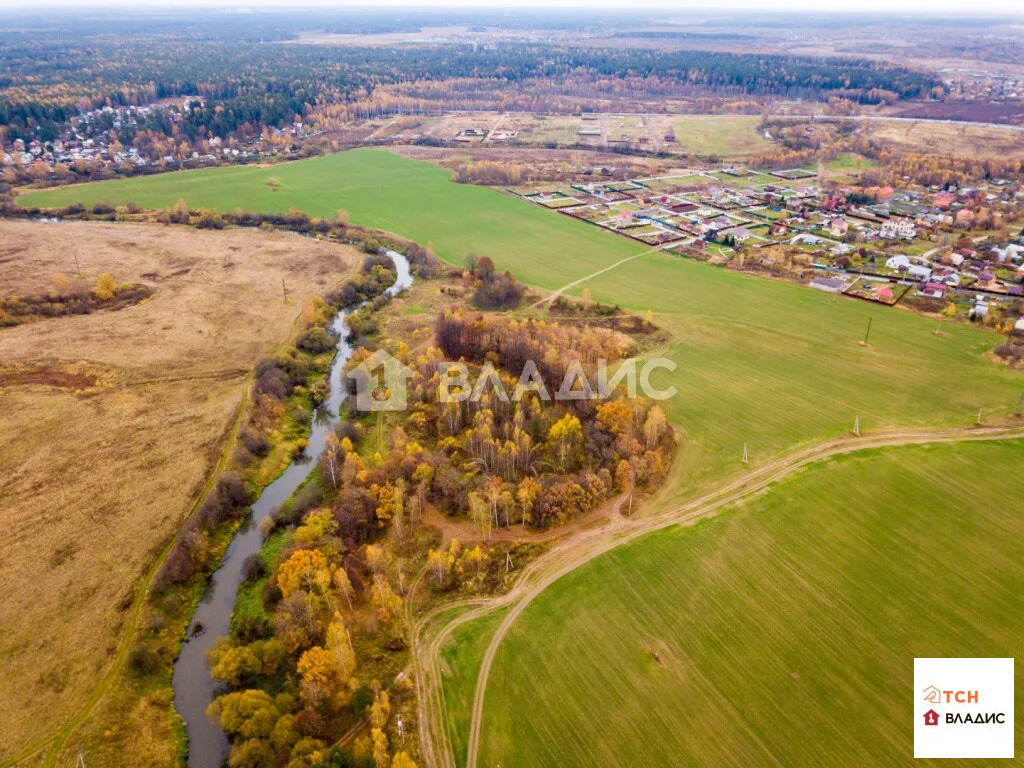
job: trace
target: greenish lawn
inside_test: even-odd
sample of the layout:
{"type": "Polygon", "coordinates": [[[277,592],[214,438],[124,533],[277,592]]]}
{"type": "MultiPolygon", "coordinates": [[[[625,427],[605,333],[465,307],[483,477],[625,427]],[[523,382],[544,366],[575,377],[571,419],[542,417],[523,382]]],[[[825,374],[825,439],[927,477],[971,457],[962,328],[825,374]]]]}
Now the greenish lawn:
{"type": "Polygon", "coordinates": [[[520,280],[551,289],[643,250],[644,246],[488,188],[450,183],[450,174],[444,169],[382,150],[360,149],[268,167],[239,166],[188,171],[86,184],[27,193],[17,200],[24,206],[60,207],[76,202],[121,204],[131,201],[145,208],[166,208],[183,198],[190,207],[230,211],[240,208],[249,212],[284,213],[294,206],[315,217],[334,217],[339,209],[348,210],[354,223],[389,231],[424,244],[432,243],[440,257],[461,266],[469,252],[491,256],[500,266],[513,268],[520,280]],[[273,177],[279,183],[276,191],[265,182],[273,177]]]}
{"type": "MultiPolygon", "coordinates": [[[[497,653],[486,694],[479,765],[507,768],[621,766],[824,766],[911,765],[913,658],[930,656],[1011,657],[1024,646],[1024,571],[1020,563],[1020,542],[1024,537],[1024,500],[1010,489],[1009,477],[1024,464],[1024,443],[1009,442],[904,448],[870,452],[815,465],[756,500],[693,528],[674,528],[645,537],[598,558],[552,585],[523,612],[497,653]]],[[[1024,696],[1022,668],[1017,665],[1017,708],[1024,696]]],[[[465,674],[461,697],[470,698],[475,681],[465,674]]],[[[1017,743],[1024,735],[1018,718],[1017,743]]],[[[482,636],[494,631],[481,623],[482,636]]]]}
{"type": "Polygon", "coordinates": [[[271,573],[282,551],[291,541],[291,531],[280,530],[267,537],[262,546],[259,555],[266,571],[265,575],[255,581],[245,581],[239,586],[230,624],[233,634],[239,622],[243,620],[267,620],[267,616],[263,601],[263,594],[271,573]]]}
{"type": "Polygon", "coordinates": [[[588,288],[594,301],[621,305],[641,313],[653,309],[656,323],[670,332],[674,340],[651,356],[663,354],[677,364],[676,371],[654,376],[657,386],[673,385],[678,392],[667,404],[671,420],[683,431],[681,470],[675,480],[677,495],[690,495],[699,487],[747,469],[739,462],[746,442],[753,466],[799,444],[818,441],[851,430],[857,417],[862,429],[973,424],[980,407],[989,418],[1009,414],[1024,383],[1020,373],[994,365],[981,356],[999,340],[997,335],[964,325],[947,325],[937,337],[934,321],[911,313],[826,294],[795,285],[719,269],[661,252],[642,256],[576,287],[573,294],[588,288]],[[869,318],[873,321],[869,347],[861,347],[869,318]]]}
{"type": "Polygon", "coordinates": [[[757,129],[761,117],[753,116],[721,116],[691,115],[678,118],[673,123],[673,129],[681,150],[694,154],[723,156],[746,155],[770,148],[773,144],[757,129]]]}
{"type": "Polygon", "coordinates": [[[857,172],[878,166],[876,161],[853,152],[847,152],[838,156],[834,159],[825,163],[825,167],[829,170],[844,173],[857,172]]]}
{"type": "Polygon", "coordinates": [[[441,652],[442,662],[442,674],[445,714],[445,724],[453,753],[461,766],[465,760],[473,695],[480,667],[491,636],[507,613],[507,609],[501,609],[457,628],[441,652]]]}

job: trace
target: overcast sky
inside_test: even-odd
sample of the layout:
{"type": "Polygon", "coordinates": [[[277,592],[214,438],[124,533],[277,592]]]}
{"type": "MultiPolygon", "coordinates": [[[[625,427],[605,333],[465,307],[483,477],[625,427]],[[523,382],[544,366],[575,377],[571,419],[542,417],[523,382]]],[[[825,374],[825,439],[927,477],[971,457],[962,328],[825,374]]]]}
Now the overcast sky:
{"type": "Polygon", "coordinates": [[[714,11],[748,9],[764,12],[774,10],[793,10],[843,12],[892,12],[978,14],[1002,13],[1015,16],[1024,15],[1024,3],[1020,0],[876,0],[820,0],[813,4],[804,0],[769,0],[763,3],[752,0],[647,0],[639,4],[625,0],[496,0],[490,3],[479,0],[378,0],[348,3],[335,0],[225,0],[99,0],[93,2],[77,4],[71,0],[0,0],[0,8],[30,9],[44,7],[85,7],[92,9],[108,6],[152,9],[157,8],[215,7],[252,8],[278,7],[294,9],[304,7],[329,7],[333,8],[381,6],[428,7],[477,7],[493,10],[497,8],[556,8],[565,7],[651,9],[670,9],[679,11],[691,8],[714,11]]]}

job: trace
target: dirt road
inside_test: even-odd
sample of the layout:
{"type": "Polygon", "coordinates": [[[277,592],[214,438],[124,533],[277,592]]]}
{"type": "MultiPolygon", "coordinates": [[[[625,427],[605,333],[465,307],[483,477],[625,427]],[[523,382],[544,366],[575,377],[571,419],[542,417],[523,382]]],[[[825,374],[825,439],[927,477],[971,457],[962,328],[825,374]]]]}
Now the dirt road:
{"type": "Polygon", "coordinates": [[[552,583],[594,558],[640,536],[673,525],[689,524],[712,515],[723,507],[764,491],[768,486],[796,473],[808,464],[834,456],[868,449],[916,444],[1024,438],[1024,427],[992,427],[929,431],[899,431],[862,436],[850,436],[799,449],[701,497],[640,519],[626,519],[613,514],[613,524],[599,529],[585,530],[555,545],[553,549],[526,567],[515,587],[505,595],[445,605],[419,618],[413,616],[415,590],[422,578],[416,580],[407,605],[413,635],[413,664],[419,699],[419,726],[425,762],[429,768],[455,768],[456,762],[448,737],[442,687],[441,652],[454,630],[468,622],[501,608],[510,608],[490,641],[479,671],[473,701],[466,764],[467,768],[477,768],[484,702],[490,670],[505,635],[526,607],[552,583]]]}

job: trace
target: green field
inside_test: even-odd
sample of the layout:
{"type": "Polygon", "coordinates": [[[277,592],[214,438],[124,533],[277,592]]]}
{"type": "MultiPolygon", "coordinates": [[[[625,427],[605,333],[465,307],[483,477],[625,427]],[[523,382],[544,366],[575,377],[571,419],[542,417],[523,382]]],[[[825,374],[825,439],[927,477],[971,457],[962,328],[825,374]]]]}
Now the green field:
{"type": "Polygon", "coordinates": [[[642,250],[644,246],[486,188],[451,183],[449,172],[427,163],[403,158],[387,151],[362,149],[268,167],[224,167],[102,182],[31,192],[17,199],[24,206],[61,207],[75,202],[121,204],[131,201],[145,208],[165,209],[183,198],[192,209],[282,213],[294,206],[315,217],[334,217],[340,208],[349,211],[352,222],[388,231],[426,244],[432,242],[439,256],[455,264],[464,265],[466,253],[491,256],[499,265],[513,268],[521,280],[552,289],[642,250]],[[277,180],[277,191],[266,183],[271,178],[277,180]]]}
{"type": "Polygon", "coordinates": [[[913,314],[843,298],[837,299],[806,288],[714,268],[663,252],[640,257],[575,288],[588,287],[594,300],[655,312],[655,323],[672,333],[673,341],[660,352],[678,364],[676,371],[653,379],[660,387],[670,383],[679,391],[667,404],[671,419],[683,432],[681,472],[674,480],[677,494],[690,495],[699,486],[749,469],[739,462],[746,442],[753,467],[796,444],[815,442],[851,430],[857,417],[862,429],[972,424],[980,407],[986,419],[1009,414],[1024,383],[1019,373],[988,363],[982,356],[998,338],[973,327],[948,325],[941,336],[934,334],[935,322],[913,314]],[[869,317],[873,320],[869,347],[861,347],[869,317]]]}
{"type": "Polygon", "coordinates": [[[678,142],[679,149],[692,154],[726,156],[747,155],[772,147],[771,141],[758,132],[759,116],[721,116],[691,115],[678,118],[673,123],[673,130],[678,142]]]}
{"type": "MultiPolygon", "coordinates": [[[[487,688],[479,765],[505,768],[682,765],[785,766],[911,765],[914,656],[1013,656],[1024,644],[1024,580],[1019,544],[1024,536],[1024,501],[999,479],[1024,465],[1024,443],[1008,442],[892,449],[850,456],[813,466],[747,505],[691,528],[675,528],[645,537],[596,559],[558,581],[528,606],[499,649],[487,688]]],[[[1017,665],[1018,708],[1024,688],[1017,665]]],[[[452,654],[467,654],[465,638],[452,654]]],[[[471,699],[473,679],[460,694],[471,699]]]]}
{"type": "MultiPolygon", "coordinates": [[[[671,332],[675,340],[661,351],[679,366],[669,377],[680,393],[668,404],[671,417],[684,434],[682,467],[675,481],[677,493],[692,493],[697,486],[746,468],[739,461],[746,442],[753,465],[799,443],[820,440],[852,428],[856,416],[864,429],[898,426],[966,425],[974,422],[979,408],[990,418],[1008,413],[1024,382],[1017,373],[983,359],[1000,337],[974,327],[947,325],[942,336],[933,335],[934,322],[912,314],[829,296],[803,287],[717,269],[662,252],[637,258],[572,289],[577,295],[588,287],[594,300],[642,312],[654,310],[657,324],[671,332]],[[874,319],[870,347],[859,347],[869,318],[874,319]]],[[[384,151],[368,148],[266,168],[230,167],[120,180],[31,193],[18,200],[30,205],[134,201],[146,207],[167,207],[183,196],[192,207],[284,212],[294,205],[315,216],[328,216],[345,207],[355,223],[376,227],[434,245],[440,255],[459,265],[469,251],[492,256],[500,268],[510,268],[522,279],[543,287],[559,287],[645,249],[639,244],[491,189],[451,183],[445,170],[384,151]],[[271,175],[281,182],[278,193],[264,183],[271,175]]]]}

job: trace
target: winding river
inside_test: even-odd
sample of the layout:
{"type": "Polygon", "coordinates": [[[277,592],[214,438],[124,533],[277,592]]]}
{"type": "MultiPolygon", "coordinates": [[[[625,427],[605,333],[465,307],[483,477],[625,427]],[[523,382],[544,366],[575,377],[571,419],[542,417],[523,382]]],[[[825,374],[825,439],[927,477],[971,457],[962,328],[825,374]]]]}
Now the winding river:
{"type": "MultiPolygon", "coordinates": [[[[185,722],[189,746],[188,765],[192,768],[221,768],[229,750],[227,738],[218,725],[206,716],[206,710],[221,687],[210,676],[207,655],[220,638],[227,635],[245,560],[261,550],[262,538],[258,529],[259,523],[289,498],[313,470],[324,449],[327,436],[339,421],[339,409],[343,400],[342,371],[353,350],[348,341],[349,332],[346,317],[362,305],[340,310],[331,325],[339,340],[329,376],[329,397],[315,412],[307,447],[303,455],[291,463],[277,479],[267,486],[251,508],[252,514],[239,530],[230,545],[218,570],[213,574],[188,628],[188,639],[183,645],[173,671],[174,706],[185,722]],[[196,625],[201,625],[203,631],[193,637],[196,625]]],[[[395,251],[387,251],[397,270],[397,280],[385,292],[394,297],[413,283],[408,260],[395,251]]]]}

